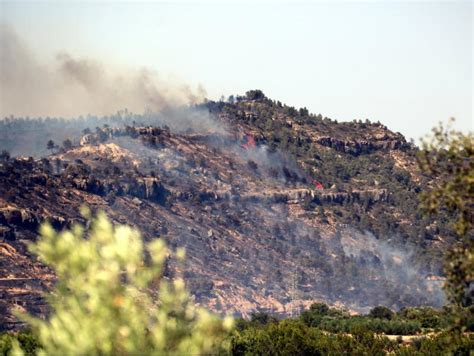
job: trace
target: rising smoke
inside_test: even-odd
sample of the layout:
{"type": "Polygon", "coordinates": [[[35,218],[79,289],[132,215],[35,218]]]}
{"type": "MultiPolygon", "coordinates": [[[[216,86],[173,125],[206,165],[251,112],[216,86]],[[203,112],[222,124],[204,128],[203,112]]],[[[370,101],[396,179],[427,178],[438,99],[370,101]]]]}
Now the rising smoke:
{"type": "MultiPolygon", "coordinates": [[[[387,285],[393,293],[385,293],[374,290],[372,299],[377,300],[379,304],[395,308],[402,306],[394,301],[393,295],[396,295],[408,305],[429,305],[440,307],[447,301],[439,281],[431,281],[421,267],[415,264],[414,252],[403,246],[391,244],[384,240],[379,240],[371,233],[367,231],[362,233],[350,228],[340,231],[340,242],[344,255],[362,265],[368,274],[387,281],[387,285]]],[[[353,307],[366,312],[369,308],[362,308],[354,302],[353,307]]],[[[363,287],[369,289],[369,283],[363,287]]],[[[361,279],[362,283],[367,282],[361,279]]]]}
{"type": "Polygon", "coordinates": [[[194,90],[182,83],[170,83],[159,76],[157,72],[148,68],[129,68],[121,71],[112,65],[94,59],[76,58],[68,52],[60,52],[48,63],[40,63],[24,41],[8,25],[0,24],[0,117],[12,115],[19,116],[31,116],[72,117],[89,114],[100,115],[109,115],[125,108],[132,112],[159,111],[163,109],[201,102],[206,97],[202,86],[194,90]]]}
{"type": "Polygon", "coordinates": [[[183,83],[166,81],[155,71],[148,68],[128,68],[121,70],[111,64],[88,58],[77,58],[65,51],[57,54],[47,63],[41,63],[27,45],[10,26],[0,23],[0,129],[0,150],[8,150],[12,156],[22,155],[39,157],[47,154],[46,143],[50,139],[59,144],[68,138],[77,143],[85,128],[93,129],[106,124],[112,127],[121,127],[125,125],[143,125],[166,126],[175,132],[204,132],[225,133],[225,128],[205,108],[194,105],[203,102],[205,97],[205,90],[200,86],[194,90],[183,83]],[[35,118],[60,117],[68,120],[52,120],[34,123],[18,122],[12,125],[1,120],[12,115],[21,118],[35,118]]]}

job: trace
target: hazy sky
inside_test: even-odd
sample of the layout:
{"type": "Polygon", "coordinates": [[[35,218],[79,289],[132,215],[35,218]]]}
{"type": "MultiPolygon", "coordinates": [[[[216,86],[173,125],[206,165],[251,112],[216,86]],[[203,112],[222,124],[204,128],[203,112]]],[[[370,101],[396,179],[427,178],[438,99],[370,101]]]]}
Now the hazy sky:
{"type": "Polygon", "coordinates": [[[413,138],[419,138],[438,122],[454,116],[463,130],[473,130],[473,3],[469,1],[421,2],[404,2],[382,1],[378,2],[254,3],[188,3],[58,2],[0,2],[0,21],[8,24],[24,39],[39,61],[49,62],[59,52],[65,51],[77,57],[94,58],[120,65],[147,66],[170,78],[179,78],[193,87],[203,84],[209,98],[216,99],[222,95],[243,94],[246,90],[258,88],[270,97],[297,107],[305,106],[311,111],[342,121],[367,118],[384,123],[391,129],[413,138]]]}

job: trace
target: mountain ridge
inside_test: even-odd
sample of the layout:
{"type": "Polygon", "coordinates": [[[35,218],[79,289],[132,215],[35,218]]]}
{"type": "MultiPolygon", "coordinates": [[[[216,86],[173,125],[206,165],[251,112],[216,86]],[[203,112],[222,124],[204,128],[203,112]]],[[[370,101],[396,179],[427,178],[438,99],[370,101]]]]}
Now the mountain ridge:
{"type": "MultiPolygon", "coordinates": [[[[310,113],[304,108],[298,110],[267,98],[261,91],[255,90],[223,102],[209,101],[185,110],[166,114],[109,118],[105,126],[90,130],[79,129],[82,134],[44,158],[4,158],[0,168],[0,218],[3,256],[8,254],[19,257],[6,259],[0,266],[1,279],[31,279],[31,288],[22,280],[16,294],[13,282],[0,283],[4,312],[12,328],[17,325],[9,311],[17,302],[44,314],[42,302],[34,297],[53,283],[54,277],[25,250],[25,242],[36,239],[39,224],[48,219],[57,230],[83,221],[78,208],[85,203],[93,210],[104,210],[113,221],[139,227],[145,239],[164,238],[171,248],[185,247],[189,257],[185,268],[170,263],[167,273],[171,276],[182,273],[197,303],[216,311],[244,315],[259,310],[285,315],[292,314],[318,300],[360,311],[381,304],[395,308],[417,305],[441,306],[444,300],[438,276],[442,275],[441,252],[455,240],[442,221],[422,217],[417,208],[417,195],[430,181],[416,169],[416,147],[380,124],[364,122],[341,123],[310,113]]],[[[14,130],[14,122],[2,123],[14,130]]],[[[48,136],[43,136],[45,148],[48,136]]]]}

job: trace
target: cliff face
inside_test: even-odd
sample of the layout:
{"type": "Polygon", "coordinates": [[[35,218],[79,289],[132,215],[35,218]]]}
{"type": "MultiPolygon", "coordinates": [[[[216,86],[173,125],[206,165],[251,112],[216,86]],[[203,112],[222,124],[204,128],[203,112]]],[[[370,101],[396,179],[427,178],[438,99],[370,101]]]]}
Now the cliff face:
{"type": "Polygon", "coordinates": [[[387,138],[371,140],[351,141],[347,141],[326,136],[319,138],[316,142],[323,146],[329,147],[337,151],[346,153],[354,155],[366,154],[371,153],[377,150],[393,150],[398,149],[407,148],[408,146],[406,142],[402,137],[398,139],[391,139],[387,138]]]}
{"type": "MultiPolygon", "coordinates": [[[[128,224],[141,229],[144,239],[163,238],[172,248],[183,246],[187,251],[188,261],[183,274],[197,302],[217,311],[246,315],[258,309],[284,314],[292,313],[318,299],[359,310],[381,304],[397,308],[405,305],[440,304],[443,297],[438,285],[434,285],[428,277],[439,273],[440,265],[434,258],[427,265],[422,257],[440,250],[449,243],[449,238],[429,222],[420,223],[410,205],[403,205],[415,197],[422,181],[416,172],[405,172],[402,167],[411,167],[414,161],[410,146],[401,137],[378,125],[367,126],[339,124],[314,117],[304,118],[265,101],[243,100],[237,103],[208,103],[206,107],[215,118],[215,131],[173,133],[165,127],[141,127],[103,128],[85,135],[78,145],[41,159],[14,159],[0,163],[0,282],[2,325],[5,329],[19,326],[10,313],[15,304],[43,315],[47,311],[39,293],[51,287],[55,276],[26,252],[25,243],[36,239],[39,224],[48,220],[57,230],[85,221],[78,215],[79,207],[85,203],[93,210],[104,210],[114,222],[128,224]],[[421,242],[423,246],[419,251],[405,245],[415,246],[421,242]],[[396,151],[397,163],[391,158],[396,151]]],[[[176,273],[177,267],[170,264],[169,275],[176,273]]]]}

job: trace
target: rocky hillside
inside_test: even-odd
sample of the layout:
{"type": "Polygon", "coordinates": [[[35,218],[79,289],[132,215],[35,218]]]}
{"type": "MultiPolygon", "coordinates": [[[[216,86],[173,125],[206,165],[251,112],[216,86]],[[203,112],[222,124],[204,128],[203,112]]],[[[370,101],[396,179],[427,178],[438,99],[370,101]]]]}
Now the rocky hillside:
{"type": "MultiPolygon", "coordinates": [[[[417,194],[429,181],[417,171],[415,146],[382,125],[368,122],[341,123],[268,99],[259,91],[250,91],[246,95],[219,102],[209,102],[183,111],[163,113],[159,116],[122,114],[104,119],[106,126],[87,129],[80,125],[69,132],[71,140],[42,158],[9,157],[5,153],[0,164],[0,308],[3,328],[14,328],[19,325],[10,312],[16,305],[42,315],[48,312],[39,293],[54,284],[54,275],[26,252],[25,244],[37,238],[38,225],[47,220],[58,230],[79,222],[86,224],[79,214],[79,207],[86,203],[92,210],[104,210],[114,222],[133,225],[141,230],[144,239],[163,238],[173,248],[183,245],[187,252],[187,263],[183,268],[170,261],[167,275],[182,274],[197,302],[216,311],[245,315],[257,310],[290,315],[317,300],[359,311],[382,304],[396,309],[408,305],[442,305],[444,297],[440,289],[442,251],[453,241],[444,221],[430,221],[417,213],[417,194]]],[[[33,124],[42,132],[48,127],[48,120],[39,120],[33,124]]],[[[13,132],[20,124],[10,119],[8,129],[13,132]]],[[[43,134],[44,146],[50,137],[43,134]]],[[[29,120],[20,119],[23,128],[29,120]]]]}

